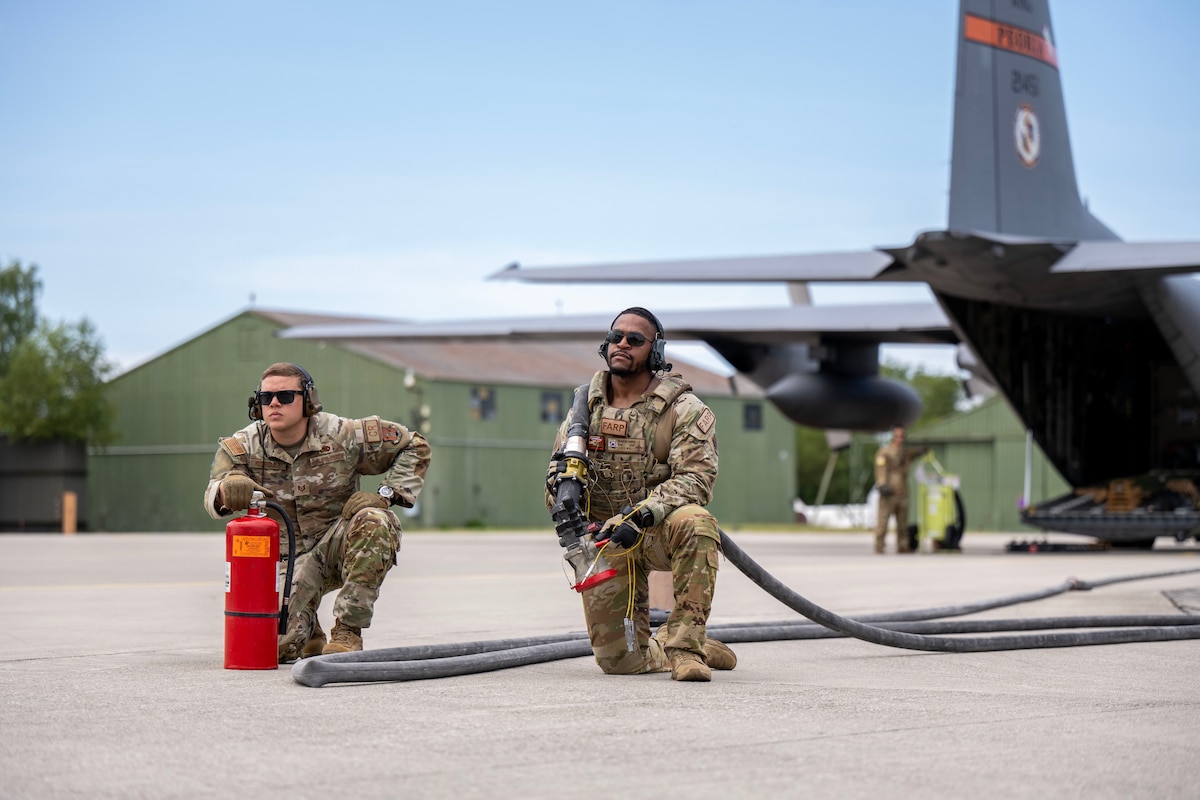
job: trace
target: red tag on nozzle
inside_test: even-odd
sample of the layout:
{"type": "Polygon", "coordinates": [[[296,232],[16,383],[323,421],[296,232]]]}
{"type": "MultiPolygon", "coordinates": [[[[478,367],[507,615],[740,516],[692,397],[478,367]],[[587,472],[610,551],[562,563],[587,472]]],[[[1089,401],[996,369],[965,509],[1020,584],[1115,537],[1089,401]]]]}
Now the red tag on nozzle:
{"type": "Polygon", "coordinates": [[[616,569],[610,569],[605,571],[595,574],[576,584],[572,587],[580,593],[618,575],[616,569]]]}

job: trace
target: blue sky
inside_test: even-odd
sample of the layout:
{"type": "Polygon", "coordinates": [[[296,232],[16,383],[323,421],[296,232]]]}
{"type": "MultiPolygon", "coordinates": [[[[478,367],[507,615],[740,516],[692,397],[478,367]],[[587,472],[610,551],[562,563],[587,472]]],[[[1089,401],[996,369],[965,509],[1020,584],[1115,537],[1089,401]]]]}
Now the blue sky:
{"type": "MultiPolygon", "coordinates": [[[[0,0],[0,258],[38,264],[44,284],[41,311],[52,320],[92,319],[119,367],[135,366],[254,304],[265,308],[425,319],[612,311],[635,302],[658,309],[787,303],[783,286],[536,286],[484,280],[511,260],[530,265],[844,250],[908,243],[917,231],[945,226],[957,8],[954,1],[742,2],[375,2],[85,2],[0,0]]],[[[1095,214],[1128,241],[1200,239],[1200,47],[1200,4],[1190,0],[1052,0],[1051,10],[1080,189],[1095,214]]],[[[925,298],[919,288],[815,287],[817,303],[925,298]]],[[[925,363],[950,365],[944,348],[925,363]]]]}

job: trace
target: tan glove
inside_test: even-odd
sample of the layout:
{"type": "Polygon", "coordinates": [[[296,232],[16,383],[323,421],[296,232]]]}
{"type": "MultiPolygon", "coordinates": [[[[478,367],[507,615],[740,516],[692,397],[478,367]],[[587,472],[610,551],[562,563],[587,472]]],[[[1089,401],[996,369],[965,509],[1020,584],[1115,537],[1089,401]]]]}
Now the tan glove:
{"type": "Polygon", "coordinates": [[[343,507],[341,515],[343,519],[350,519],[360,511],[369,508],[375,508],[388,509],[390,504],[379,494],[360,490],[353,493],[343,507]]]}
{"type": "Polygon", "coordinates": [[[219,493],[222,506],[232,511],[240,511],[248,509],[254,491],[261,491],[267,499],[274,497],[274,493],[261,486],[246,475],[238,474],[232,474],[222,480],[219,486],[219,493]]]}

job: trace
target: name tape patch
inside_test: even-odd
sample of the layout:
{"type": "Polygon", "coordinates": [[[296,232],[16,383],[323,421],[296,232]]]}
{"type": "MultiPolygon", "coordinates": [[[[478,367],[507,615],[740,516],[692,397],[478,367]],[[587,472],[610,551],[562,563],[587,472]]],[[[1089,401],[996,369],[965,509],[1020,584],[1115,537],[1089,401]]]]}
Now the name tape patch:
{"type": "Polygon", "coordinates": [[[608,438],[606,448],[608,452],[623,453],[645,453],[645,442],[643,439],[621,438],[608,438]]]}

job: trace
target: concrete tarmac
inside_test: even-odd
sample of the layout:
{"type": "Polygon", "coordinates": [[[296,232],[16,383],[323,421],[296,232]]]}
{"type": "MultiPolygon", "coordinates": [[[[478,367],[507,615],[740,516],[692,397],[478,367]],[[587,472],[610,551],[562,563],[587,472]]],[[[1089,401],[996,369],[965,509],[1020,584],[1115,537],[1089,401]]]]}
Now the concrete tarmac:
{"type": "MultiPolygon", "coordinates": [[[[4,535],[0,542],[0,798],[394,798],[582,798],[628,796],[698,798],[942,798],[982,797],[1199,798],[1200,640],[968,654],[901,651],[851,639],[739,644],[737,668],[706,683],[673,683],[667,674],[605,677],[588,657],[430,681],[302,687],[286,667],[265,671],[223,670],[224,536],[211,534],[4,535]]],[[[745,551],[784,583],[823,607],[848,615],[948,605],[1046,588],[1073,576],[1088,580],[1200,567],[1197,549],[1162,540],[1154,552],[1005,554],[1010,535],[966,534],[962,554],[873,555],[867,533],[730,533],[745,551]]],[[[581,607],[561,568],[561,551],[550,531],[504,533],[436,532],[406,534],[399,565],[388,578],[365,640],[368,649],[561,633],[582,629],[581,607]]],[[[1200,589],[1200,573],[1117,584],[981,614],[989,618],[1114,614],[1185,614],[1200,589]]],[[[798,617],[724,561],[711,623],[794,619],[798,617]]],[[[328,631],[332,597],[327,597],[320,614],[328,631]]]]}

